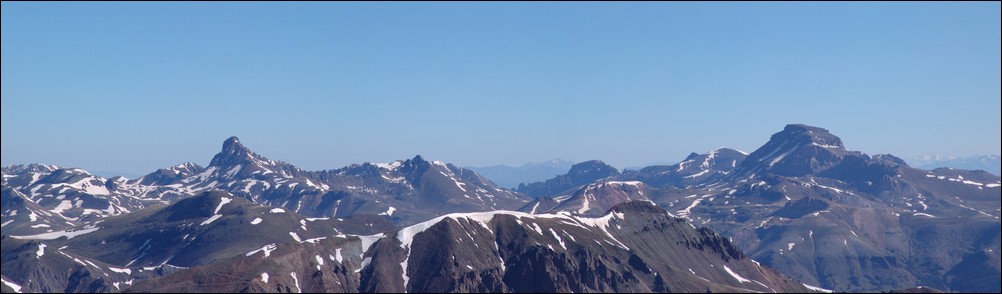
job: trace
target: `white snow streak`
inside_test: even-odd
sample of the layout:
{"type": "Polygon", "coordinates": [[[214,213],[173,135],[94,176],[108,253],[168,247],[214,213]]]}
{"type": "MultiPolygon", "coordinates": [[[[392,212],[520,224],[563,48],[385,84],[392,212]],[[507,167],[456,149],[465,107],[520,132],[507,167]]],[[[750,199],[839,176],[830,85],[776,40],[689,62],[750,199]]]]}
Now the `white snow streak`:
{"type": "Polygon", "coordinates": [[[200,222],[200,226],[203,226],[209,224],[223,216],[220,214],[214,214],[214,215],[207,219],[201,223],[200,222]]]}
{"type": "Polygon", "coordinates": [[[273,243],[271,244],[266,245],[260,249],[252,251],[246,254],[248,257],[262,251],[264,252],[264,256],[261,258],[264,258],[269,257],[271,252],[276,250],[277,248],[276,244],[273,243]]]}
{"type": "Polygon", "coordinates": [[[565,245],[565,243],[552,228],[549,228],[549,230],[554,237],[558,242],[562,248],[566,251],[567,249],[565,245]]]}
{"type": "Polygon", "coordinates": [[[826,293],[833,293],[833,290],[826,289],[814,286],[809,285],[804,283],[801,284],[810,290],[826,293]]]}
{"type": "Polygon", "coordinates": [[[21,290],[21,286],[14,283],[5,279],[0,279],[0,282],[1,280],[3,284],[13,289],[15,293],[22,293],[21,290]]]}
{"type": "Polygon", "coordinates": [[[728,267],[726,265],[722,266],[724,267],[725,271],[741,283],[744,283],[751,282],[751,280],[746,279],[742,277],[734,272],[728,267]]]}
{"type": "Polygon", "coordinates": [[[10,236],[11,238],[25,240],[52,240],[57,239],[64,236],[68,239],[72,239],[74,237],[86,234],[91,233],[98,230],[100,228],[92,228],[88,229],[74,231],[63,231],[46,233],[34,235],[24,236],[10,236]]]}
{"type": "Polygon", "coordinates": [[[290,272],[290,276],[294,279],[295,285],[297,289],[297,293],[302,293],[302,289],[301,288],[297,277],[295,273],[296,272],[290,272]]]}

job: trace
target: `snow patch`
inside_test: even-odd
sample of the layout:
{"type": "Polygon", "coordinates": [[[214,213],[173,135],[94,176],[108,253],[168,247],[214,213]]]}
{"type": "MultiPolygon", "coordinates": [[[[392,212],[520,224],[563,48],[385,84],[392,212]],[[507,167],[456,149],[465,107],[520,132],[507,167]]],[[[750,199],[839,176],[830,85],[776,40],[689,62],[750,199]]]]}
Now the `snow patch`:
{"type": "Polygon", "coordinates": [[[826,289],[814,286],[809,285],[804,283],[802,283],[802,285],[810,290],[819,292],[828,293],[833,293],[833,290],[826,289]]]}
{"type": "Polygon", "coordinates": [[[112,271],[113,272],[131,275],[131,269],[125,268],[121,268],[109,267],[108,269],[112,271]]]}
{"type": "Polygon", "coordinates": [[[277,250],[277,247],[275,243],[270,244],[266,245],[265,246],[257,250],[252,251],[247,253],[245,256],[251,256],[257,253],[258,252],[264,252],[264,254],[263,258],[269,257],[271,252],[277,250]]]}
{"type": "Polygon", "coordinates": [[[214,214],[214,215],[210,217],[201,223],[200,224],[199,226],[203,226],[209,224],[223,216],[220,214],[214,214]]]}
{"type": "Polygon", "coordinates": [[[269,274],[266,272],[265,272],[261,274],[261,280],[266,284],[268,283],[269,279],[269,274]]]}
{"type": "Polygon", "coordinates": [[[302,290],[300,286],[299,281],[295,273],[296,272],[290,272],[290,276],[293,278],[295,285],[297,289],[297,293],[302,293],[302,290]]]}
{"type": "Polygon", "coordinates": [[[3,284],[11,288],[16,293],[22,293],[21,290],[21,286],[14,283],[5,279],[0,279],[0,282],[1,280],[3,284]]]}
{"type": "Polygon", "coordinates": [[[701,171],[701,172],[687,176],[683,177],[686,178],[695,178],[706,174],[710,172],[710,170],[709,169],[705,169],[701,171]]]}
{"type": "Polygon", "coordinates": [[[223,197],[221,197],[221,201],[220,202],[215,209],[213,214],[218,214],[219,210],[226,204],[231,202],[232,200],[231,198],[223,197]]]}
{"type": "Polygon", "coordinates": [[[538,234],[543,235],[542,230],[537,223],[533,223],[533,230],[537,232],[538,234]]]}
{"type": "Polygon", "coordinates": [[[746,279],[742,277],[734,272],[728,267],[725,265],[723,266],[726,272],[737,280],[739,281],[737,282],[744,283],[751,282],[751,280],[746,279]]]}
{"type": "Polygon", "coordinates": [[[676,212],[680,217],[690,219],[689,216],[691,212],[691,209],[695,208],[702,201],[706,198],[707,198],[713,195],[705,195],[696,199],[687,207],[685,209],[679,210],[676,212]]]}
{"type": "Polygon", "coordinates": [[[383,215],[392,216],[392,215],[396,209],[396,208],[393,207],[391,205],[385,212],[379,213],[379,215],[383,215]]]}
{"type": "Polygon", "coordinates": [[[622,213],[617,212],[613,212],[598,218],[581,218],[577,220],[584,224],[598,228],[605,233],[606,236],[610,239],[618,243],[617,247],[618,246],[626,250],[630,250],[625,244],[621,242],[609,233],[608,229],[611,225],[610,223],[612,219],[624,219],[625,215],[622,213]]]}
{"type": "Polygon", "coordinates": [[[88,229],[81,230],[75,231],[64,231],[52,232],[34,235],[24,236],[10,236],[11,238],[25,240],[52,240],[57,239],[63,237],[67,237],[67,239],[71,239],[74,237],[94,232],[100,229],[98,228],[92,228],[88,229]]]}
{"type": "Polygon", "coordinates": [[[317,267],[316,267],[318,271],[322,271],[321,266],[324,265],[324,261],[322,257],[319,255],[315,255],[315,259],[318,263],[317,267]]]}
{"type": "Polygon", "coordinates": [[[254,218],[256,219],[252,220],[250,224],[255,225],[260,224],[263,220],[260,218],[254,218]]]}
{"type": "Polygon", "coordinates": [[[38,250],[36,252],[37,258],[39,258],[44,255],[45,251],[45,247],[47,247],[47,245],[43,243],[40,243],[39,246],[38,250]]]}
{"type": "Polygon", "coordinates": [[[61,201],[59,205],[58,205],[50,211],[54,213],[60,214],[64,211],[73,207],[72,201],[68,200],[64,200],[62,201],[61,201]]]}
{"type": "Polygon", "coordinates": [[[590,208],[590,204],[589,197],[587,189],[584,194],[583,201],[581,208],[577,211],[579,214],[583,214],[589,210],[590,208]]]}
{"type": "Polygon", "coordinates": [[[362,255],[369,250],[372,245],[377,241],[385,236],[385,234],[381,233],[379,234],[367,236],[356,236],[360,239],[361,243],[361,245],[360,243],[362,255]]]}
{"type": "Polygon", "coordinates": [[[319,242],[320,241],[325,239],[328,237],[319,237],[317,238],[313,238],[304,240],[300,242],[301,244],[303,243],[318,244],[319,242]]]}
{"type": "Polygon", "coordinates": [[[800,145],[798,145],[778,156],[769,163],[769,167],[773,166],[779,162],[787,156],[795,151],[800,148],[800,145]]]}
{"type": "Polygon", "coordinates": [[[554,237],[558,242],[562,248],[566,251],[567,249],[565,245],[565,243],[552,228],[549,228],[549,230],[554,237]]]}

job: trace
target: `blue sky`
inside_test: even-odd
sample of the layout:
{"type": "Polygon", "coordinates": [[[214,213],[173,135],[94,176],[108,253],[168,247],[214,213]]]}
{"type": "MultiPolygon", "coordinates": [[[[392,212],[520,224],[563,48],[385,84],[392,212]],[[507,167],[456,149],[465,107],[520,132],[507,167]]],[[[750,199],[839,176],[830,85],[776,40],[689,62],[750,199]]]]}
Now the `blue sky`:
{"type": "Polygon", "coordinates": [[[189,160],[206,165],[228,136],[236,135],[255,152],[314,170],[340,167],[350,163],[391,161],[419,155],[464,165],[516,164],[559,158],[575,161],[600,159],[620,167],[681,159],[691,151],[702,152],[724,146],[751,152],[787,123],[803,123],[828,128],[854,150],[910,156],[929,154],[959,155],[1000,154],[1000,67],[1000,3],[301,3],[2,3],[2,165],[37,162],[140,174],[189,160]]]}

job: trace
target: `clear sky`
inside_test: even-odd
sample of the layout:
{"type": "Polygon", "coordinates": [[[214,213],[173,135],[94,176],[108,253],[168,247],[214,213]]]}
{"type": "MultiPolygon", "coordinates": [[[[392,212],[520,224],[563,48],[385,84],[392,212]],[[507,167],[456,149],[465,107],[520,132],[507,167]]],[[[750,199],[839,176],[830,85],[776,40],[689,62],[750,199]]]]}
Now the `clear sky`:
{"type": "Polygon", "coordinates": [[[188,161],[206,165],[227,137],[235,135],[255,152],[313,170],[336,168],[352,163],[385,162],[419,155],[467,166],[514,164],[558,158],[575,161],[600,159],[619,167],[682,159],[687,154],[726,146],[751,152],[790,122],[824,127],[841,137],[849,149],[902,156],[1000,154],[1000,100],[1000,4],[996,2],[959,3],[257,3],[2,3],[2,165],[36,162],[137,174],[188,161]]]}

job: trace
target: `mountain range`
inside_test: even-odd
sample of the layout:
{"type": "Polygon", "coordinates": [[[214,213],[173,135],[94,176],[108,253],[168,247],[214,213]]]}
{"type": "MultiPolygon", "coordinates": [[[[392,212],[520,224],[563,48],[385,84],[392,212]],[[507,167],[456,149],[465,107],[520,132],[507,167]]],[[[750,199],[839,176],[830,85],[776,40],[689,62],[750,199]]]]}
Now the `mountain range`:
{"type": "MultiPolygon", "coordinates": [[[[648,200],[697,225],[705,226],[733,239],[735,245],[758,261],[802,281],[831,289],[849,291],[885,291],[919,285],[962,292],[999,291],[1000,179],[984,171],[967,171],[941,168],[929,171],[909,167],[902,159],[889,155],[870,155],[844,149],[841,139],[824,129],[802,125],[789,125],[752,154],[720,148],[703,155],[693,154],[677,165],[648,167],[635,172],[609,175],[594,182],[560,186],[519,210],[530,213],[550,213],[561,210],[591,215],[621,201],[648,200]]],[[[573,175],[569,173],[543,182],[524,185],[528,187],[560,182],[573,175]]]]}
{"type": "Polygon", "coordinates": [[[747,292],[884,291],[925,286],[954,292],[1000,291],[1000,178],[986,172],[951,169],[920,170],[891,155],[870,155],[845,149],[840,138],[821,128],[790,124],[751,154],[725,148],[690,155],[680,163],[621,171],[597,159],[575,164],[549,179],[519,184],[514,190],[504,189],[476,171],[418,156],[389,163],[364,163],[331,170],[309,171],[253,153],[235,137],[227,139],[207,167],[187,162],[133,179],[100,177],[81,169],[39,164],[9,166],[2,169],[2,292],[560,292],[747,292]]]}
{"type": "Polygon", "coordinates": [[[996,155],[988,155],[957,157],[941,156],[937,155],[933,156],[927,155],[926,156],[906,158],[904,159],[912,166],[923,169],[950,168],[968,170],[983,170],[997,176],[1002,175],[1002,156],[996,155]]]}

